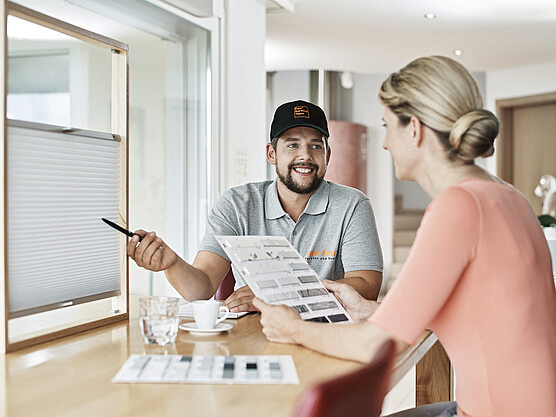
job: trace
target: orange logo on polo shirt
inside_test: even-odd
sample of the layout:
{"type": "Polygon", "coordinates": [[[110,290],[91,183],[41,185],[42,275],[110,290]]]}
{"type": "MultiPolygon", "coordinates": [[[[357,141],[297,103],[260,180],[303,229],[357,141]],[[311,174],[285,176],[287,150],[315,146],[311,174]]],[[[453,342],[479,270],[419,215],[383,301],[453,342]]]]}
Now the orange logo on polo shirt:
{"type": "Polygon", "coordinates": [[[305,259],[307,260],[312,259],[329,260],[333,260],[336,258],[337,252],[338,251],[322,249],[318,249],[316,250],[308,250],[305,255],[305,259]]]}
{"type": "Polygon", "coordinates": [[[294,118],[310,118],[308,106],[295,106],[294,109],[294,118]]]}

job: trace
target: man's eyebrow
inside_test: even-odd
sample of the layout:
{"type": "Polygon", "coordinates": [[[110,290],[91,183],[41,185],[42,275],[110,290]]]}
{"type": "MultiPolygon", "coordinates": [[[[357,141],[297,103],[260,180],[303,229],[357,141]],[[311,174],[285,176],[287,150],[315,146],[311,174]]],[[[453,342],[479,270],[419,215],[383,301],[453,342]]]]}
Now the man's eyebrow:
{"type": "MultiPolygon", "coordinates": [[[[313,142],[317,142],[322,143],[322,138],[320,137],[314,137],[306,140],[313,142]]],[[[301,138],[293,137],[288,137],[283,139],[286,141],[299,141],[303,140],[301,138]]]]}

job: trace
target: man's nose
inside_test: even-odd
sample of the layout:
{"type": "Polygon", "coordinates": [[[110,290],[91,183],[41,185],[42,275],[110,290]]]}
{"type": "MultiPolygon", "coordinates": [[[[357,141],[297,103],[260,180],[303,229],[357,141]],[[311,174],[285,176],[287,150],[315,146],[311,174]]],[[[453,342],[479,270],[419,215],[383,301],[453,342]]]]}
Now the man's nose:
{"type": "Polygon", "coordinates": [[[310,146],[306,145],[308,146],[301,146],[299,147],[299,151],[298,158],[306,161],[307,160],[312,160],[313,158],[312,152],[311,151],[310,146]]]}

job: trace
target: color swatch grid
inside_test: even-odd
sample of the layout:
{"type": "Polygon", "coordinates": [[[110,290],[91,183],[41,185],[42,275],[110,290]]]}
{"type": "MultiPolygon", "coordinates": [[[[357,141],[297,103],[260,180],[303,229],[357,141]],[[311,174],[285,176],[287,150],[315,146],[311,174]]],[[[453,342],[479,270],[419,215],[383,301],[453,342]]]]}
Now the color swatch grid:
{"type": "Polygon", "coordinates": [[[182,383],[237,384],[299,384],[299,380],[294,362],[291,356],[269,355],[204,356],[160,355],[131,355],[111,381],[115,383],[182,383]]]}

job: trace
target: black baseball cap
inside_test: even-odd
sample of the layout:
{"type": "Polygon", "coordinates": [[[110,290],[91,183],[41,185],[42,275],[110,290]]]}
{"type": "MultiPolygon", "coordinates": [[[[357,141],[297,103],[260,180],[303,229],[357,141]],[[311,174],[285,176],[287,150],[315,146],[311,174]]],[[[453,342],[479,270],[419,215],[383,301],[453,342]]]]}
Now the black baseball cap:
{"type": "Polygon", "coordinates": [[[320,132],[328,138],[329,134],[326,116],[323,110],[318,106],[302,100],[295,100],[297,101],[288,102],[281,105],[275,111],[270,131],[270,140],[278,137],[291,128],[302,126],[313,128],[320,132]]]}

